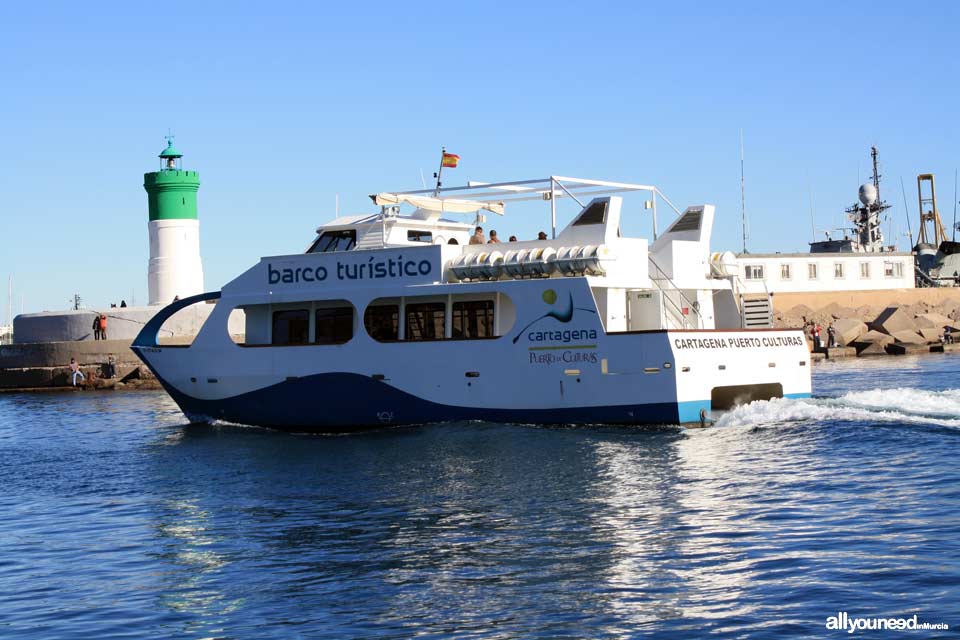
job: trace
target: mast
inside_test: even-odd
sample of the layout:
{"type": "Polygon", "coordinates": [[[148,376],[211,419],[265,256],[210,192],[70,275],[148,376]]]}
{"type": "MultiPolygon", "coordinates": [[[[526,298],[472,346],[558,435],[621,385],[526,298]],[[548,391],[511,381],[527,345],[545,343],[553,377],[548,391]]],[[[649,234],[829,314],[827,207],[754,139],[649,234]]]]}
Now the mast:
{"type": "Polygon", "coordinates": [[[740,134],[740,148],[741,182],[741,214],[742,236],[742,253],[747,254],[747,249],[746,243],[747,237],[745,207],[745,189],[744,166],[744,156],[743,131],[741,127],[740,134]]]}

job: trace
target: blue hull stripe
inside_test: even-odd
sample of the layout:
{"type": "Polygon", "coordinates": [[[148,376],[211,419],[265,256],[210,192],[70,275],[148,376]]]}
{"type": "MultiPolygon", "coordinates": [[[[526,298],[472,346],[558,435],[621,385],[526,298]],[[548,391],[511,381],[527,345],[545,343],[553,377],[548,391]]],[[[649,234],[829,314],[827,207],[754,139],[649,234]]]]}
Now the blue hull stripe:
{"type": "Polygon", "coordinates": [[[193,419],[217,419],[293,431],[345,431],[383,425],[404,425],[461,420],[550,424],[673,424],[699,421],[700,408],[710,409],[710,401],[660,403],[589,407],[559,407],[543,409],[497,409],[446,405],[428,401],[366,376],[348,373],[325,373],[286,381],[258,390],[220,400],[203,400],[181,393],[167,384],[163,385],[185,413],[193,419]]]}

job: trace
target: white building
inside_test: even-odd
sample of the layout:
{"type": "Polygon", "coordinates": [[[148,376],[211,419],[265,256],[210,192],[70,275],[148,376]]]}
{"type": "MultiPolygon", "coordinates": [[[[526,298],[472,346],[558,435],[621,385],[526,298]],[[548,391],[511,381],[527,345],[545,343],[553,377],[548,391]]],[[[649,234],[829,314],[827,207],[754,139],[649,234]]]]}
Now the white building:
{"type": "Polygon", "coordinates": [[[886,252],[882,253],[802,253],[738,254],[736,258],[744,293],[817,292],[907,289],[915,287],[914,260],[913,254],[908,252],[886,252]]]}

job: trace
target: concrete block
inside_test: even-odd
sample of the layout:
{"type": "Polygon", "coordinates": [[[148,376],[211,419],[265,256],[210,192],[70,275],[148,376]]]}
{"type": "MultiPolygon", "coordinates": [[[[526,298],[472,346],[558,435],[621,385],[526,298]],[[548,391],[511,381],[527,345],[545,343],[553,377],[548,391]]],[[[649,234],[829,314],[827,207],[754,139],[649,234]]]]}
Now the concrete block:
{"type": "Polygon", "coordinates": [[[864,343],[856,343],[858,351],[857,355],[860,357],[871,356],[887,355],[886,346],[893,343],[892,339],[886,343],[882,342],[864,343]]]}
{"type": "Polygon", "coordinates": [[[849,357],[857,357],[857,350],[853,347],[834,347],[832,348],[828,348],[826,354],[828,359],[833,359],[849,357]]]}
{"type": "Polygon", "coordinates": [[[846,318],[840,318],[833,323],[836,334],[837,343],[841,346],[846,346],[856,341],[862,336],[868,332],[868,328],[866,324],[858,319],[846,318]]]}
{"type": "Polygon", "coordinates": [[[919,334],[929,343],[939,343],[942,334],[942,330],[937,328],[932,328],[922,327],[918,329],[919,334]]]}
{"type": "Polygon", "coordinates": [[[857,342],[864,343],[875,343],[886,344],[893,341],[893,338],[888,334],[873,330],[871,330],[861,336],[857,342]]]}
{"type": "Polygon", "coordinates": [[[918,314],[915,318],[915,325],[919,328],[931,328],[941,330],[946,326],[951,325],[952,321],[944,315],[937,313],[932,312],[928,313],[918,314]]]}
{"type": "Polygon", "coordinates": [[[899,307],[887,307],[870,325],[870,329],[893,335],[897,331],[916,331],[916,325],[912,316],[908,313],[899,307]]]}
{"type": "Polygon", "coordinates": [[[895,355],[904,355],[926,353],[930,353],[930,347],[924,343],[922,344],[908,344],[896,342],[887,344],[885,348],[888,354],[895,355]]]}
{"type": "Polygon", "coordinates": [[[0,388],[14,389],[19,388],[31,388],[48,387],[53,386],[53,369],[27,368],[25,369],[7,369],[0,371],[0,388]]]}
{"type": "Polygon", "coordinates": [[[897,331],[891,334],[897,343],[908,344],[926,344],[927,340],[915,330],[903,330],[897,331]]]}

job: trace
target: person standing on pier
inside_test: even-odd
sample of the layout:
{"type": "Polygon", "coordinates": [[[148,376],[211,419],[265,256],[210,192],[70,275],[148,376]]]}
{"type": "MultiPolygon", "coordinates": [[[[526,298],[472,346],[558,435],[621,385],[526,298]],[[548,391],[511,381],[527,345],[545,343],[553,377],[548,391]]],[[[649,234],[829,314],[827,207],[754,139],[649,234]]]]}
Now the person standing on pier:
{"type": "Polygon", "coordinates": [[[828,335],[828,347],[832,348],[837,346],[836,337],[836,330],[832,322],[828,327],[827,331],[828,335]]]}
{"type": "Polygon", "coordinates": [[[92,326],[94,334],[94,340],[99,342],[101,333],[100,328],[100,319],[99,315],[95,315],[92,326]]]}
{"type": "Polygon", "coordinates": [[[100,314],[98,319],[101,339],[103,340],[107,340],[107,319],[105,314],[100,314]]]}
{"type": "Polygon", "coordinates": [[[814,350],[817,352],[821,351],[822,346],[821,339],[821,327],[819,323],[815,323],[813,330],[814,350]]]}

